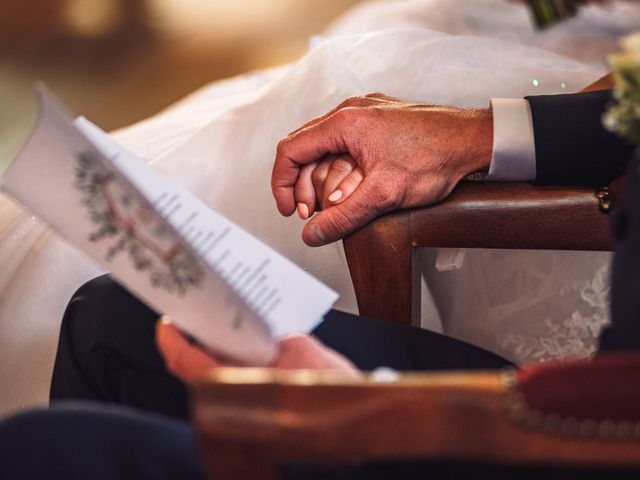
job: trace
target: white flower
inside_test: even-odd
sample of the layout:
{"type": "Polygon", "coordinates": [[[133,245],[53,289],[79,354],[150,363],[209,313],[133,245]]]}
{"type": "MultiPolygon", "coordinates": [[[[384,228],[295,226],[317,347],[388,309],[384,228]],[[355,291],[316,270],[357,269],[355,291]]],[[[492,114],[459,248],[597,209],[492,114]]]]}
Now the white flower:
{"type": "Polygon", "coordinates": [[[622,51],[618,53],[610,55],[608,59],[613,71],[615,82],[614,99],[607,112],[603,117],[603,125],[609,130],[615,132],[619,135],[633,141],[640,142],[640,32],[628,36],[620,40],[622,51]]]}
{"type": "Polygon", "coordinates": [[[622,38],[619,43],[623,49],[624,53],[634,56],[640,55],[640,32],[637,32],[622,38]]]}
{"type": "Polygon", "coordinates": [[[618,129],[618,122],[616,117],[610,112],[606,113],[608,114],[603,115],[602,121],[605,128],[607,130],[611,132],[616,132],[618,129]]]}

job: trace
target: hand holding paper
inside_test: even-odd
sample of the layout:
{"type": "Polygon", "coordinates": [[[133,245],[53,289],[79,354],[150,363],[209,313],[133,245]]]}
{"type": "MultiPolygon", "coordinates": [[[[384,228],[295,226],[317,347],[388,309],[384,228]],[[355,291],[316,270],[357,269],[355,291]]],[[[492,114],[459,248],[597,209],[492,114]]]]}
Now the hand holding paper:
{"type": "MultiPolygon", "coordinates": [[[[357,378],[361,375],[352,362],[337,352],[327,347],[311,335],[301,334],[294,334],[281,338],[277,343],[277,352],[272,367],[280,369],[301,370],[329,370],[342,373],[351,378],[357,378]]],[[[225,360],[216,358],[197,346],[192,344],[169,322],[161,321],[156,324],[156,341],[158,348],[164,359],[169,371],[186,383],[190,383],[196,380],[209,370],[223,367],[236,366],[225,360]]]]}

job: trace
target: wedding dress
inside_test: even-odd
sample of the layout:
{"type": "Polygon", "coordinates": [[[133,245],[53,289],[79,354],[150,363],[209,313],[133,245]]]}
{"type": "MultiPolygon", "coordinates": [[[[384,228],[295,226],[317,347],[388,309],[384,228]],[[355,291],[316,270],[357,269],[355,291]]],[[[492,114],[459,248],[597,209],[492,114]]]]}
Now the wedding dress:
{"type": "MultiPolygon", "coordinates": [[[[341,242],[312,250],[299,239],[303,225],[297,218],[284,218],[277,214],[268,183],[277,140],[309,118],[322,114],[346,97],[375,91],[417,101],[465,106],[486,106],[490,97],[521,97],[528,94],[576,91],[597,78],[606,70],[595,62],[584,62],[520,44],[513,35],[484,38],[470,35],[447,35],[414,24],[372,33],[344,34],[349,28],[345,21],[329,30],[326,36],[315,38],[308,53],[297,63],[210,84],[153,118],[113,133],[112,137],[194,192],[207,203],[309,271],[342,294],[335,307],[354,312],[357,309],[341,242]]],[[[423,293],[424,324],[439,329],[438,309],[442,314],[444,331],[475,342],[519,361],[544,359],[567,353],[587,356],[592,350],[597,329],[606,321],[607,254],[577,253],[583,257],[566,257],[563,252],[529,252],[517,264],[502,252],[468,252],[462,270],[435,274],[432,261],[424,261],[425,278],[430,288],[423,293]],[[496,279],[488,279],[488,271],[504,274],[496,279]]],[[[4,267],[0,274],[0,409],[14,408],[45,401],[61,314],[75,288],[103,271],[80,252],[67,245],[27,212],[5,197],[0,198],[0,258],[4,267]]],[[[361,27],[359,17],[369,19],[366,8],[392,11],[396,2],[376,2],[366,7],[362,16],[351,17],[354,31],[361,27]]],[[[397,2],[415,10],[439,4],[437,2],[397,2]]],[[[574,32],[559,33],[573,39],[574,32]]],[[[449,2],[438,2],[446,10],[449,2]]]]}

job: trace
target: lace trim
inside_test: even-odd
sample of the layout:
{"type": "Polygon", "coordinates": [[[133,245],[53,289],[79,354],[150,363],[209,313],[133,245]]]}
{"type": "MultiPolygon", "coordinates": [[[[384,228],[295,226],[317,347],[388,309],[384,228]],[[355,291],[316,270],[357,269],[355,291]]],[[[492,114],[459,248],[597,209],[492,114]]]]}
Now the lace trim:
{"type": "Polygon", "coordinates": [[[609,265],[605,265],[596,271],[594,278],[581,284],[577,284],[560,292],[562,295],[577,290],[586,307],[573,311],[569,317],[561,321],[554,321],[551,317],[547,317],[544,322],[550,334],[546,336],[539,337],[511,333],[503,335],[498,340],[502,348],[514,353],[516,362],[533,361],[543,361],[561,358],[584,358],[593,355],[597,347],[597,340],[601,331],[609,322],[609,273],[610,269],[609,265]]]}

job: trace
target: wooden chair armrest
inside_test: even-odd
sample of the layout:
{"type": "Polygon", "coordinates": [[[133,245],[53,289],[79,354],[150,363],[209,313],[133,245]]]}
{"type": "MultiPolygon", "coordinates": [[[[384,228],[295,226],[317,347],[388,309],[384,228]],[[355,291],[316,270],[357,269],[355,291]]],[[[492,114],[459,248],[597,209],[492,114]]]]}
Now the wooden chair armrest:
{"type": "Polygon", "coordinates": [[[501,464],[507,463],[561,465],[618,465],[640,466],[640,443],[597,439],[575,439],[528,429],[506,417],[508,397],[499,372],[416,374],[403,375],[399,381],[391,383],[374,383],[364,376],[362,380],[347,380],[339,376],[314,372],[287,373],[282,371],[225,369],[212,374],[196,385],[194,392],[194,415],[204,458],[213,478],[277,479],[280,466],[297,462],[313,463],[368,460],[437,459],[477,461],[501,464]]]}
{"type": "Polygon", "coordinates": [[[537,186],[524,183],[465,183],[460,185],[448,200],[436,206],[408,211],[412,246],[421,247],[433,246],[471,248],[581,250],[611,250],[611,244],[607,215],[602,214],[593,188],[537,186]]]}
{"type": "Polygon", "coordinates": [[[576,250],[610,250],[609,217],[602,213],[593,188],[579,187],[536,186],[525,183],[496,183],[462,182],[445,201],[429,207],[400,211],[381,217],[344,240],[345,251],[361,314],[400,323],[418,325],[420,317],[419,295],[411,293],[419,284],[419,273],[414,259],[417,254],[415,247],[437,247],[576,250]],[[389,293],[389,284],[394,286],[393,293],[389,293]]]}
{"type": "Polygon", "coordinates": [[[580,91],[584,92],[595,91],[600,90],[611,89],[615,87],[615,82],[612,72],[606,74],[580,91]]]}

